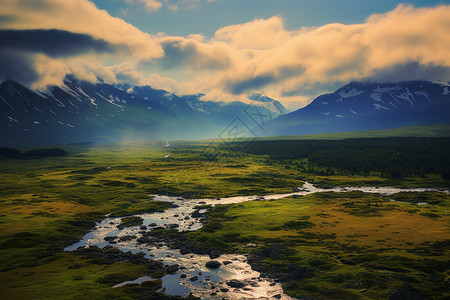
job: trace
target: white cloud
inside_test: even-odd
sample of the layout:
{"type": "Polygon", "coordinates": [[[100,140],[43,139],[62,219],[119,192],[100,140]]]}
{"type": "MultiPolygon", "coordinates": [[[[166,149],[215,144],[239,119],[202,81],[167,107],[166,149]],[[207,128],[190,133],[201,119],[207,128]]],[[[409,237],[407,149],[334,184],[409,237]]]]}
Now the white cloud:
{"type": "MultiPolygon", "coordinates": [[[[304,103],[316,93],[326,91],[349,81],[371,78],[382,80],[435,79],[450,80],[450,5],[425,8],[401,5],[388,13],[370,16],[364,23],[351,25],[335,24],[295,30],[286,30],[282,16],[276,16],[266,19],[256,19],[248,23],[232,25],[218,29],[214,37],[209,39],[197,34],[181,37],[147,34],[118,18],[113,17],[87,0],[70,1],[60,0],[43,0],[30,2],[25,0],[8,0],[2,6],[2,14],[12,18],[5,18],[0,28],[27,29],[57,29],[89,35],[97,39],[102,39],[114,47],[115,53],[92,53],[54,59],[41,54],[31,56],[39,79],[35,84],[42,85],[56,81],[69,72],[93,81],[98,76],[106,78],[109,82],[126,81],[137,84],[150,84],[154,87],[180,93],[206,93],[205,98],[213,100],[232,100],[241,99],[250,93],[264,91],[268,96],[290,103],[297,101],[304,103]],[[50,66],[47,73],[45,65],[50,66]]],[[[169,1],[180,9],[199,5],[201,1],[169,1]]]]}

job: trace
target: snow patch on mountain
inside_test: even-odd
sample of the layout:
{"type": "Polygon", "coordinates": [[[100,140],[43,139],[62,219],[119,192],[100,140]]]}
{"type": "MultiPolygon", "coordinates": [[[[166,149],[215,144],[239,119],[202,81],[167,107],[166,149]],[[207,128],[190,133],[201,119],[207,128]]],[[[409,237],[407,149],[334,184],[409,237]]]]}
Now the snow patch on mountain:
{"type": "Polygon", "coordinates": [[[384,106],[377,103],[375,103],[372,105],[376,108],[375,109],[379,110],[381,109],[385,110],[389,110],[389,108],[385,107],[384,106]]]}
{"type": "Polygon", "coordinates": [[[84,92],[84,90],[80,87],[76,87],[76,88],[79,93],[87,98],[89,98],[89,95],[84,92]]]}
{"type": "Polygon", "coordinates": [[[423,91],[415,91],[414,94],[418,96],[423,96],[430,102],[431,102],[433,101],[429,98],[428,93],[427,93],[423,91]]]}
{"type": "Polygon", "coordinates": [[[397,90],[401,89],[401,87],[400,86],[388,87],[380,87],[378,84],[376,89],[374,89],[374,92],[379,93],[386,93],[397,90]]]}
{"type": "Polygon", "coordinates": [[[381,99],[381,94],[379,93],[374,93],[369,96],[369,97],[376,101],[377,102],[383,102],[384,104],[384,100],[381,99]]]}
{"type": "MultiPolygon", "coordinates": [[[[96,92],[95,93],[95,94],[107,101],[112,104],[120,108],[122,108],[124,107],[120,105],[115,102],[114,99],[107,98],[96,92]]],[[[112,98],[112,95],[109,96],[112,98]]]]}
{"type": "Polygon", "coordinates": [[[338,94],[343,98],[347,98],[357,96],[365,92],[365,91],[358,90],[353,88],[350,89],[341,91],[338,94]]]}
{"type": "Polygon", "coordinates": [[[413,95],[408,88],[406,88],[406,91],[402,93],[398,94],[395,94],[395,97],[409,102],[412,105],[410,106],[414,106],[414,101],[413,103],[414,97],[413,95]]]}
{"type": "Polygon", "coordinates": [[[38,90],[32,90],[32,92],[38,96],[44,98],[48,98],[46,99],[50,98],[50,96],[38,90]]]}

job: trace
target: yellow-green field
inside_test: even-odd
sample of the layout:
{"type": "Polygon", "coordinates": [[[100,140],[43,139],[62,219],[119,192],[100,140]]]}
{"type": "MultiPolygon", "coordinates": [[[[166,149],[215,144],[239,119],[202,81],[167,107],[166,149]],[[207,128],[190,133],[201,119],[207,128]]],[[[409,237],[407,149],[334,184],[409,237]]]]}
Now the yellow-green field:
{"type": "MultiPolygon", "coordinates": [[[[18,160],[0,158],[0,288],[3,299],[47,299],[52,298],[83,299],[140,298],[148,289],[155,290],[160,284],[111,289],[114,284],[148,274],[146,266],[129,262],[97,263],[78,254],[62,252],[64,248],[77,240],[107,213],[122,216],[167,209],[168,204],[152,201],[150,194],[166,194],[200,198],[214,198],[241,195],[288,193],[306,181],[324,185],[375,185],[420,186],[421,181],[432,187],[434,181],[439,186],[448,182],[431,174],[425,178],[389,179],[373,175],[369,177],[344,175],[322,176],[300,172],[289,167],[289,162],[270,161],[265,157],[212,148],[205,144],[177,144],[167,148],[148,144],[120,144],[91,147],[66,146],[69,156],[34,159],[18,160]],[[220,155],[215,159],[204,159],[210,151],[220,155]]],[[[436,300],[447,297],[449,244],[449,195],[433,193],[384,196],[353,193],[325,193],[273,201],[255,201],[212,209],[208,223],[201,231],[184,234],[191,242],[206,247],[212,244],[225,250],[252,253],[256,263],[270,274],[295,273],[311,269],[313,273],[284,279],[285,290],[291,295],[341,299],[352,298],[383,299],[399,290],[412,288],[416,292],[436,300]],[[280,247],[286,250],[272,255],[264,255],[268,247],[280,247]],[[419,206],[411,203],[426,201],[429,205],[419,206]],[[389,202],[392,198],[403,202],[389,202]]]]}

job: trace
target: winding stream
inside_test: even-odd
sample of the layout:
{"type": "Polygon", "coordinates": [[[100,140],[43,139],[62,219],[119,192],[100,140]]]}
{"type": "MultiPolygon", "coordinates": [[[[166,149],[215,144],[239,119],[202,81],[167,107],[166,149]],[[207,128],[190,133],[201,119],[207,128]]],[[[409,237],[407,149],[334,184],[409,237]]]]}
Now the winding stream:
{"type": "MultiPolygon", "coordinates": [[[[340,192],[361,191],[367,193],[378,193],[384,195],[388,195],[401,192],[418,192],[433,191],[449,193],[446,189],[431,189],[424,188],[406,189],[383,187],[351,187],[327,189],[316,188],[310,183],[306,183],[296,192],[263,196],[243,196],[215,199],[185,199],[177,197],[154,195],[153,200],[173,202],[175,205],[167,211],[138,215],[145,220],[142,226],[127,227],[123,229],[117,228],[121,221],[122,217],[112,218],[108,217],[97,223],[95,228],[89,232],[78,242],[66,248],[65,251],[72,251],[80,247],[97,246],[101,248],[107,245],[111,245],[125,252],[130,251],[134,253],[143,252],[146,258],[159,260],[168,265],[178,264],[180,268],[176,273],[167,275],[162,278],[163,292],[170,295],[186,296],[190,293],[201,298],[214,299],[244,299],[269,299],[273,298],[292,299],[283,292],[281,284],[267,278],[260,277],[259,273],[253,270],[247,262],[247,255],[235,254],[224,254],[213,260],[221,263],[220,267],[216,269],[207,268],[206,263],[212,260],[208,255],[189,254],[181,254],[178,249],[172,249],[162,243],[157,242],[158,246],[150,246],[139,241],[145,232],[150,231],[155,227],[174,228],[180,231],[194,231],[202,227],[201,217],[207,211],[195,209],[197,205],[233,204],[248,201],[278,199],[296,195],[305,195],[320,192],[340,192]],[[244,286],[239,288],[229,283],[235,279],[244,286]]],[[[121,283],[113,287],[118,287],[128,284],[139,284],[145,281],[154,280],[150,277],[144,276],[133,281],[121,283]]]]}

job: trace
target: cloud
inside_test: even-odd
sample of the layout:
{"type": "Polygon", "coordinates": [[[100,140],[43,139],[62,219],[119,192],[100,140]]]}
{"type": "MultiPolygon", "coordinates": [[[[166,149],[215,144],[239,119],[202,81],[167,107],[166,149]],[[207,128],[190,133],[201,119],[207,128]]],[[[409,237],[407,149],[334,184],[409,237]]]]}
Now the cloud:
{"type": "MultiPolygon", "coordinates": [[[[169,10],[173,11],[177,11],[180,9],[184,9],[191,10],[200,8],[202,3],[202,2],[206,0],[122,0],[130,5],[141,4],[145,7],[147,12],[151,12],[151,13],[155,12],[159,10],[163,7],[163,3],[169,10]]],[[[211,3],[216,2],[216,0],[207,0],[206,3],[211,3]]]]}
{"type": "Polygon", "coordinates": [[[229,51],[229,56],[234,58],[234,65],[222,74],[217,73],[224,91],[235,95],[249,93],[263,88],[269,96],[281,99],[295,95],[307,95],[314,96],[331,87],[351,81],[371,79],[396,81],[417,79],[432,80],[436,79],[449,80],[450,58],[447,53],[450,48],[450,6],[441,6],[425,8],[415,8],[411,6],[399,5],[396,9],[384,14],[371,16],[364,23],[351,25],[335,24],[289,31],[284,28],[283,20],[279,15],[265,20],[257,19],[248,23],[229,26],[219,29],[212,40],[207,44],[214,44],[220,41],[226,43],[229,51]]]}
{"type": "Polygon", "coordinates": [[[450,78],[450,66],[439,66],[431,64],[427,65],[422,65],[417,62],[410,62],[402,64],[398,64],[378,70],[374,70],[373,74],[371,77],[372,80],[380,82],[391,82],[395,81],[416,80],[421,80],[425,79],[433,81],[437,81],[450,78]]]}
{"type": "Polygon", "coordinates": [[[214,71],[228,68],[231,64],[229,53],[222,47],[212,44],[205,44],[198,41],[195,37],[186,39],[181,37],[165,37],[160,40],[160,44],[164,51],[164,57],[159,60],[159,63],[166,68],[175,68],[184,67],[188,71],[198,72],[199,71],[214,71]]]}
{"type": "Polygon", "coordinates": [[[0,22],[0,29],[54,29],[72,32],[73,33],[86,34],[95,39],[101,39],[118,49],[121,48],[126,55],[132,54],[144,59],[151,59],[159,57],[163,54],[162,49],[154,40],[154,36],[143,32],[130,24],[119,18],[113,17],[103,10],[98,9],[93,3],[87,0],[68,1],[60,0],[7,0],[2,2],[2,11],[0,14],[4,17],[2,22],[0,22]]]}
{"type": "MultiPolygon", "coordinates": [[[[176,11],[180,9],[186,9],[191,10],[200,8],[203,1],[201,0],[164,0],[165,3],[169,9],[170,10],[176,11]]],[[[206,1],[209,3],[215,1],[208,1],[210,0],[206,1]]]]}
{"type": "Polygon", "coordinates": [[[122,0],[128,4],[132,4],[137,3],[144,5],[145,9],[149,12],[153,12],[159,10],[162,6],[162,5],[161,1],[155,0],[122,0]]]}
{"type": "Polygon", "coordinates": [[[160,9],[162,7],[162,3],[160,1],[154,0],[138,0],[142,3],[143,3],[148,11],[154,11],[160,9]]]}
{"type": "Polygon", "coordinates": [[[284,28],[284,20],[279,16],[275,16],[268,19],[255,19],[254,21],[244,24],[232,25],[221,28],[215,34],[215,38],[232,44],[238,48],[265,49],[276,47],[289,40],[293,36],[293,32],[286,31],[284,28]]]}
{"type": "MultiPolygon", "coordinates": [[[[195,33],[186,37],[167,36],[163,34],[153,35],[142,31],[120,19],[113,17],[87,0],[70,1],[60,0],[3,0],[0,16],[0,29],[7,31],[16,30],[9,48],[0,48],[4,56],[0,60],[2,64],[10,66],[1,70],[0,76],[14,75],[26,82],[38,86],[57,81],[67,73],[73,73],[85,79],[95,81],[97,77],[104,77],[107,82],[126,82],[132,84],[147,84],[181,94],[204,93],[204,99],[226,101],[241,100],[253,92],[263,92],[268,96],[289,103],[299,102],[304,105],[319,93],[326,92],[350,81],[367,79],[389,81],[417,79],[450,80],[450,55],[450,4],[423,8],[401,5],[389,12],[370,16],[361,24],[332,24],[288,30],[282,17],[277,15],[267,19],[255,19],[247,23],[231,25],[218,29],[211,39],[195,33]],[[48,45],[39,45],[46,33],[53,38],[55,33],[67,38],[67,43],[73,47],[55,44],[52,38],[48,38],[48,45]],[[24,37],[31,32],[37,33],[41,39],[31,37],[29,42],[24,37]],[[7,61],[13,61],[24,68],[15,67],[7,61]]],[[[176,5],[178,9],[196,7],[207,0],[161,1],[162,5],[176,5]]]]}
{"type": "MultiPolygon", "coordinates": [[[[0,40],[7,42],[1,44],[0,49],[6,49],[9,57],[28,70],[30,75],[25,78],[21,72],[2,71],[1,77],[14,79],[35,87],[41,87],[47,84],[59,84],[67,73],[73,73],[90,80],[95,80],[99,75],[104,76],[113,82],[117,79],[111,77],[109,65],[122,63],[131,59],[150,61],[163,55],[163,48],[155,41],[156,37],[140,30],[119,18],[113,17],[103,10],[98,9],[93,3],[87,0],[68,1],[62,0],[5,0],[2,4],[2,8],[0,20],[0,40]],[[18,50],[17,54],[12,55],[11,50],[18,50]],[[44,70],[48,65],[48,73],[44,70]]],[[[2,68],[8,63],[2,58],[2,68]]]]}
{"type": "Polygon", "coordinates": [[[33,64],[33,59],[25,53],[21,51],[0,48],[0,81],[8,79],[12,79],[20,82],[26,85],[29,85],[39,79],[38,73],[35,70],[33,64]]]}
{"type": "MultiPolygon", "coordinates": [[[[78,34],[65,31],[52,29],[52,30],[35,29],[27,30],[0,30],[0,40],[5,41],[5,43],[0,44],[0,80],[13,79],[27,85],[35,84],[39,81],[37,86],[44,87],[50,84],[56,84],[61,83],[63,77],[70,72],[70,68],[65,64],[60,61],[52,60],[58,58],[65,58],[91,52],[96,53],[113,52],[111,46],[103,40],[95,39],[88,35],[84,34],[78,34]]],[[[72,73],[77,73],[82,78],[93,79],[80,72],[79,63],[72,68],[72,73]]]]}
{"type": "Polygon", "coordinates": [[[267,85],[275,82],[277,80],[271,75],[257,75],[259,76],[254,76],[250,78],[233,82],[229,84],[227,84],[228,88],[229,91],[233,94],[237,95],[242,94],[249,90],[260,89],[267,85]]]}
{"type": "Polygon", "coordinates": [[[0,44],[0,48],[30,52],[40,52],[52,57],[71,56],[90,51],[101,52],[108,52],[112,51],[111,46],[103,40],[95,39],[88,35],[84,34],[79,34],[55,29],[47,30],[38,29],[24,30],[4,30],[0,29],[0,40],[5,41],[5,43],[0,44]]]}

